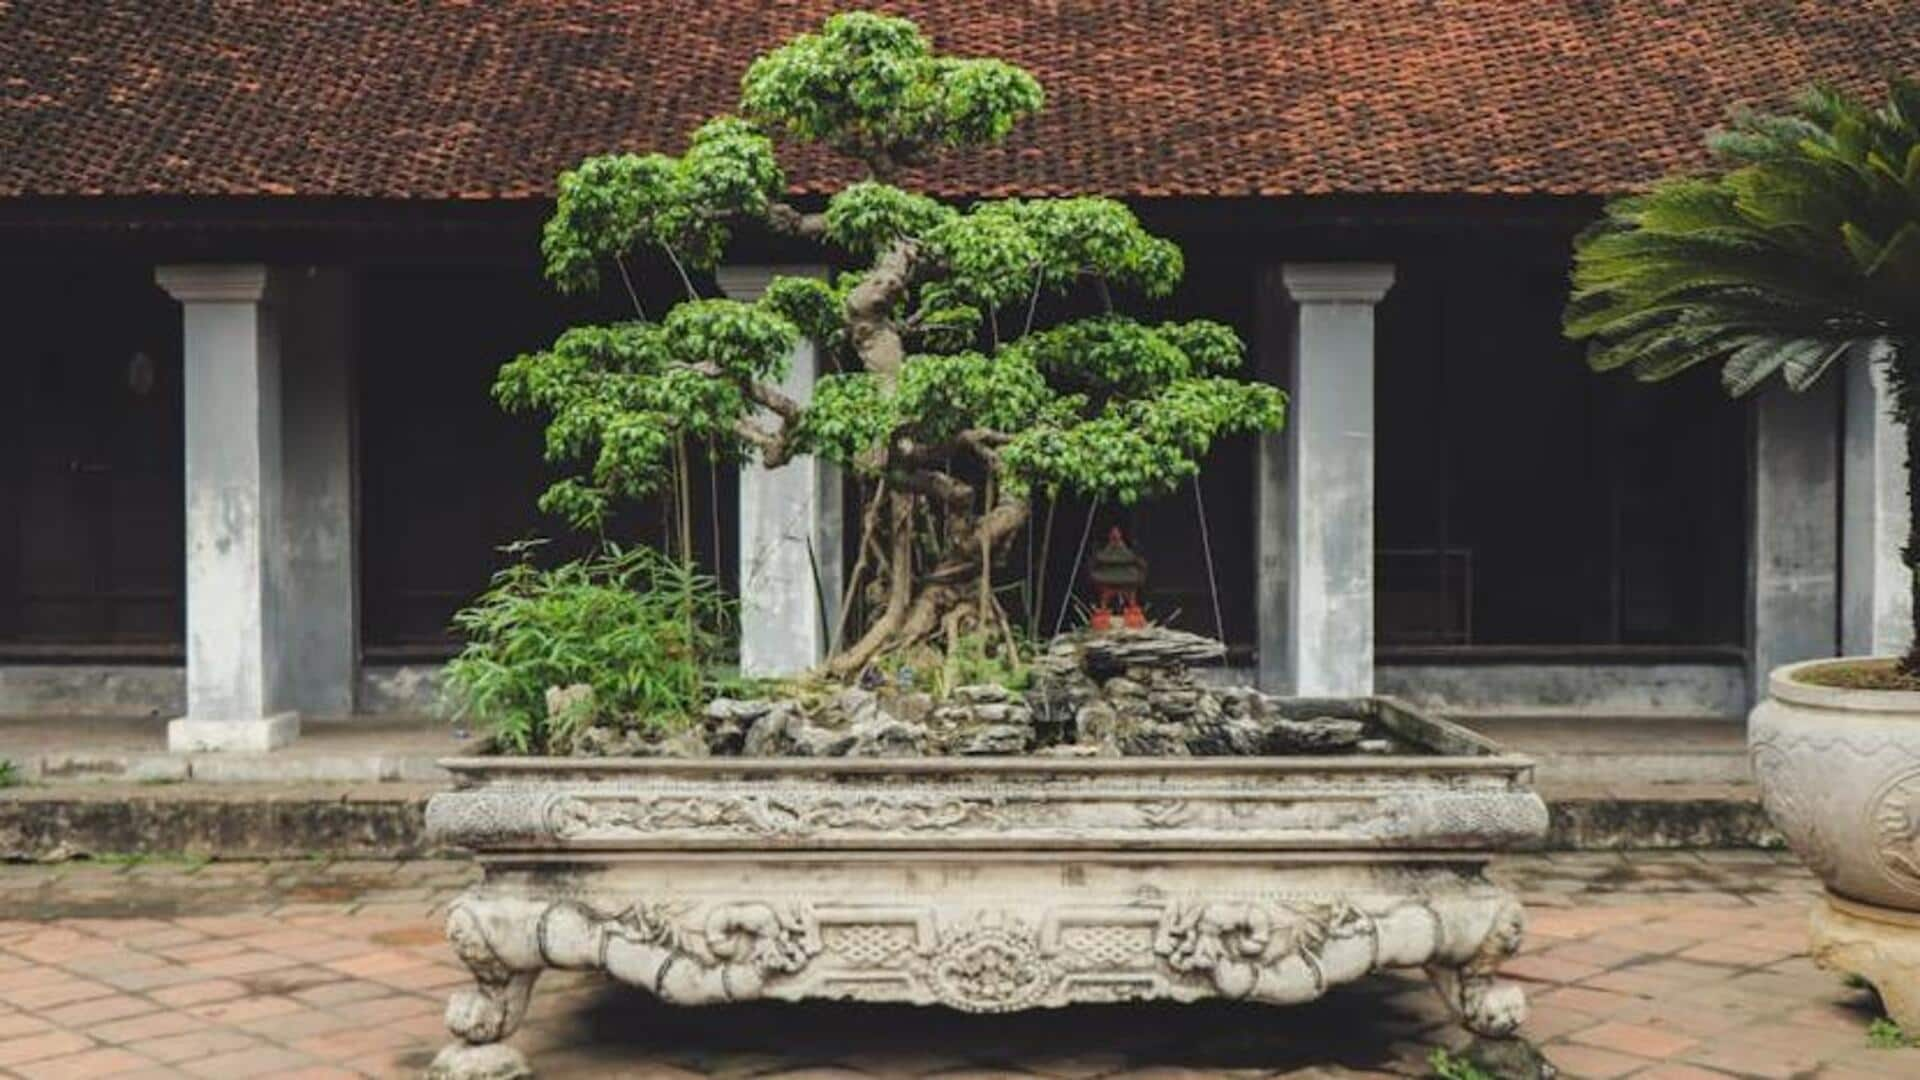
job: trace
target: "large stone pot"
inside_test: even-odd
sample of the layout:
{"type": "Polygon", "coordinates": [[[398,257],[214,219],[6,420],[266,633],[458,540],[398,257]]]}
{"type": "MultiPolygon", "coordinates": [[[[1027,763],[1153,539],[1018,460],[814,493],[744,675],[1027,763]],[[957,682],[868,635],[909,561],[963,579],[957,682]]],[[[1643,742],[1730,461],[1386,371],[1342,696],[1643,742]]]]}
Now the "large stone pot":
{"type": "Polygon", "coordinates": [[[1812,911],[1812,952],[1825,967],[1867,978],[1879,990],[1890,1014],[1909,1032],[1920,1032],[1920,692],[1857,690],[1814,685],[1798,678],[1807,669],[1837,661],[1817,660],[1784,666],[1770,673],[1769,697],[1751,712],[1748,740],[1752,765],[1766,811],[1800,859],[1826,885],[1827,895],[1812,911]]]}
{"type": "Polygon", "coordinates": [[[446,931],[476,983],[453,994],[446,1019],[457,1040],[435,1060],[433,1076],[523,1076],[525,1062],[507,1045],[543,968],[598,969],[677,1004],[813,998],[931,1004],[987,1013],[1086,1002],[1228,998],[1283,1004],[1313,1000],[1331,987],[1387,968],[1424,967],[1467,1028],[1491,1039],[1512,1036],[1525,1016],[1522,992],[1494,975],[1521,940],[1521,905],[1483,874],[1491,854],[1541,840],[1548,814],[1531,787],[1532,764],[1467,731],[1382,699],[1324,705],[1374,719],[1419,752],[1386,756],[1255,758],[592,759],[463,758],[447,761],[458,788],[432,798],[426,814],[432,836],[476,852],[485,878],[450,907],[446,931]]]}

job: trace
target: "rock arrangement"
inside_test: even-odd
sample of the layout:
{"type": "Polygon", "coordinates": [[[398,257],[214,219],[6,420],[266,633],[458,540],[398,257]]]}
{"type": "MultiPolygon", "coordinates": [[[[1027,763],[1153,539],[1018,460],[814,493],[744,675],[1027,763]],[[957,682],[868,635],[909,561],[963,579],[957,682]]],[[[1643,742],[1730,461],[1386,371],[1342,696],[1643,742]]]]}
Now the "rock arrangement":
{"type": "MultiPolygon", "coordinates": [[[[1245,756],[1395,752],[1396,746],[1361,719],[1326,714],[1330,703],[1277,698],[1249,687],[1215,688],[1196,680],[1191,667],[1219,660],[1226,650],[1219,641],[1184,632],[1152,627],[1062,636],[1032,665],[1030,685],[1021,691],[993,683],[953,686],[942,700],[915,688],[845,688],[775,700],[716,699],[707,706],[699,726],[665,737],[603,725],[589,726],[573,741],[572,753],[585,756],[909,757],[918,756],[1245,756]]],[[[581,709],[576,687],[550,691],[550,706],[581,709]]]]}

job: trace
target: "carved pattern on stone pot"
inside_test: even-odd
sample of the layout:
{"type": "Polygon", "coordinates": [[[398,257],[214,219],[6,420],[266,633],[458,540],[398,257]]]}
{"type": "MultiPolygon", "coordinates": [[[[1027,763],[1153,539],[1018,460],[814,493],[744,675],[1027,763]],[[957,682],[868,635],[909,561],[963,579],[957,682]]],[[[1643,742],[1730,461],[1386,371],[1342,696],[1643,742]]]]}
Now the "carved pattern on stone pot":
{"type": "Polygon", "coordinates": [[[973,1012],[1001,1012],[1017,1010],[1035,1004],[1051,990],[1059,977],[1058,969],[1041,953],[1031,930],[1017,924],[985,925],[942,933],[940,943],[924,968],[928,987],[942,1003],[961,1010],[973,1012]]]}
{"type": "Polygon", "coordinates": [[[1803,775],[1810,765],[1816,765],[1820,759],[1796,752],[1802,747],[1781,745],[1792,741],[1774,737],[1754,740],[1749,757],[1761,791],[1763,807],[1770,818],[1780,829],[1792,849],[1818,877],[1830,881],[1840,864],[1838,852],[1820,824],[1821,817],[1813,804],[1824,789],[1821,777],[1803,775]]]}
{"type": "Polygon", "coordinates": [[[1869,804],[1868,834],[1874,838],[1874,856],[1888,880],[1920,899],[1920,768],[1913,768],[1896,775],[1879,790],[1869,804]]]}
{"type": "Polygon", "coordinates": [[[799,792],[733,796],[687,795],[600,799],[558,797],[550,803],[544,817],[554,838],[566,841],[585,834],[639,836],[663,831],[720,829],[764,837],[798,837],[838,831],[941,831],[972,825],[1002,825],[1001,805],[998,799],[905,795],[816,796],[799,792]]]}

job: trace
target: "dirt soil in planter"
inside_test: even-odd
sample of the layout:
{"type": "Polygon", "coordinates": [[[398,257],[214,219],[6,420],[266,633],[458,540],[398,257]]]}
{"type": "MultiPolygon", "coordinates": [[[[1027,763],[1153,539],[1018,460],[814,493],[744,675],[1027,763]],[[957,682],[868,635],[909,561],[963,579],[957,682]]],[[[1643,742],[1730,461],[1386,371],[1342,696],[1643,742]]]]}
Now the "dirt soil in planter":
{"type": "Polygon", "coordinates": [[[1891,659],[1873,659],[1852,661],[1838,661],[1805,669],[1796,675],[1797,681],[1820,686],[1847,689],[1920,692],[1920,678],[1898,671],[1898,661],[1891,659]]]}

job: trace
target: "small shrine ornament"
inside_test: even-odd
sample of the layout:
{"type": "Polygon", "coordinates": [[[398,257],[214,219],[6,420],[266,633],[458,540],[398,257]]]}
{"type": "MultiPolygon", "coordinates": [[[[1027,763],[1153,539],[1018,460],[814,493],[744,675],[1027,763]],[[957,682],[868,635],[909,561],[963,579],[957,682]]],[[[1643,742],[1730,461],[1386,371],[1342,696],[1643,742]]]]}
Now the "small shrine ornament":
{"type": "Polygon", "coordinates": [[[1117,525],[1110,530],[1107,542],[1091,556],[1088,575],[1096,595],[1096,604],[1090,619],[1091,629],[1103,632],[1112,628],[1115,603],[1119,603],[1122,626],[1131,629],[1142,629],[1148,624],[1138,598],[1146,580],[1147,560],[1127,545],[1121,529],[1117,525]]]}

